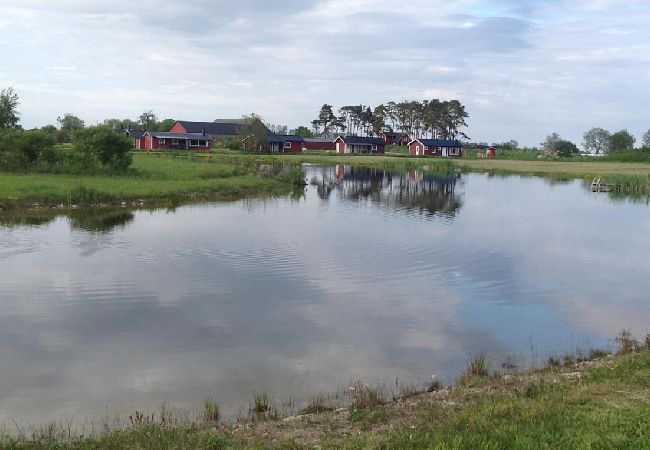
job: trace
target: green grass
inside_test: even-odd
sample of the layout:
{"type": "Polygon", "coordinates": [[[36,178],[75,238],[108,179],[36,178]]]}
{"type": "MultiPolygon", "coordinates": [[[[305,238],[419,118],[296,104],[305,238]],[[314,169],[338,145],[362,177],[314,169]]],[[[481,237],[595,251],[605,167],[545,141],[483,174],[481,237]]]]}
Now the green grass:
{"type": "Polygon", "coordinates": [[[288,193],[291,189],[291,183],[281,179],[276,179],[255,173],[253,165],[247,166],[244,161],[224,161],[218,160],[213,164],[200,163],[186,158],[175,158],[144,154],[134,154],[133,174],[122,176],[80,176],[37,174],[15,174],[3,173],[0,177],[0,206],[4,209],[14,206],[24,206],[33,203],[52,204],[92,204],[106,202],[128,201],[135,199],[181,199],[190,195],[207,195],[219,199],[227,199],[240,198],[246,195],[288,193]]]}

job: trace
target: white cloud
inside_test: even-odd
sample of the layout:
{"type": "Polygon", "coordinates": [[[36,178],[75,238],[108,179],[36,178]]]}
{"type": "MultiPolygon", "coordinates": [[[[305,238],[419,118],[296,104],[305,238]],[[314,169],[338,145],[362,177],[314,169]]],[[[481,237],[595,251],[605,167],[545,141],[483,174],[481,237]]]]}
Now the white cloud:
{"type": "Polygon", "coordinates": [[[1,43],[8,56],[1,79],[19,90],[23,123],[27,128],[55,122],[56,116],[72,111],[90,123],[117,116],[133,117],[152,106],[159,116],[208,121],[219,115],[238,116],[255,110],[271,122],[296,126],[309,123],[321,104],[377,103],[429,96],[458,97],[470,113],[468,134],[480,141],[516,140],[532,146],[553,130],[578,142],[583,131],[596,125],[612,129],[626,127],[638,136],[646,130],[648,69],[650,34],[645,26],[650,16],[642,1],[622,2],[604,0],[573,2],[554,0],[543,2],[469,1],[412,1],[326,0],[274,2],[192,0],[181,4],[168,0],[100,3],[83,1],[6,0],[3,10],[1,43]]]}

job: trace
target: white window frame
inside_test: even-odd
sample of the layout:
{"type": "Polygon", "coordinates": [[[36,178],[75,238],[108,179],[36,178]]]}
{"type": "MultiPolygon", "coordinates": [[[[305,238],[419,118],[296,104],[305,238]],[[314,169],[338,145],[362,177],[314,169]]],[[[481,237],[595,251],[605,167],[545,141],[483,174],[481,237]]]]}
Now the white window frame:
{"type": "Polygon", "coordinates": [[[371,151],[377,151],[378,147],[377,144],[373,144],[371,147],[371,151]]]}
{"type": "Polygon", "coordinates": [[[166,144],[166,139],[162,138],[159,138],[158,140],[158,144],[160,145],[162,144],[166,144]]]}
{"type": "Polygon", "coordinates": [[[179,141],[178,139],[172,139],[171,144],[174,145],[178,145],[179,141]]]}
{"type": "Polygon", "coordinates": [[[452,147],[448,148],[448,155],[453,156],[459,156],[460,154],[460,149],[457,147],[452,147]]]}
{"type": "Polygon", "coordinates": [[[283,144],[283,149],[291,149],[292,147],[292,143],[289,141],[285,141],[283,144]]]}

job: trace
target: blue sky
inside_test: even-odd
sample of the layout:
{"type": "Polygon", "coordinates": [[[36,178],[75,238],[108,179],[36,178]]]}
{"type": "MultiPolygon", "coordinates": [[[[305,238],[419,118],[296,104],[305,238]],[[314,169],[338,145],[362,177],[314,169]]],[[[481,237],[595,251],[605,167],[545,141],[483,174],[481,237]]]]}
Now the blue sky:
{"type": "Polygon", "coordinates": [[[110,117],[133,118],[151,108],[161,119],[210,120],[258,112],[267,122],[291,126],[308,125],[323,103],[376,105],[383,102],[431,98],[459,98],[470,114],[467,134],[476,141],[497,142],[514,139],[525,145],[536,145],[553,131],[580,144],[583,132],[596,125],[614,131],[626,128],[638,138],[650,127],[650,8],[645,0],[442,1],[294,0],[280,2],[266,1],[154,0],[101,2],[82,0],[4,0],[0,17],[0,41],[6,58],[0,69],[0,87],[13,86],[20,95],[23,127],[34,127],[56,122],[57,117],[69,111],[91,124],[110,117]]]}

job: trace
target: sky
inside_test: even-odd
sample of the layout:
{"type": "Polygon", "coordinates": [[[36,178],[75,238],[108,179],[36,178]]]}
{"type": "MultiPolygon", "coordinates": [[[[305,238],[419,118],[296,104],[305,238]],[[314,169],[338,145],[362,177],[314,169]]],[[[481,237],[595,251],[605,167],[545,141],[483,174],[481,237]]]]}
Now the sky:
{"type": "Polygon", "coordinates": [[[108,118],[135,118],[150,109],[160,118],[200,121],[237,117],[255,112],[267,122],[292,128],[310,124],[324,103],[338,107],[353,104],[378,105],[392,100],[459,99],[469,114],[466,134],[476,142],[501,142],[513,139],[526,146],[538,145],[552,131],[580,145],[583,133],[593,127],[630,131],[639,140],[650,125],[650,7],[647,0],[281,0],[183,0],[98,1],[92,0],[3,0],[0,9],[0,45],[4,52],[0,70],[0,88],[12,86],[20,97],[21,123],[26,129],[56,123],[56,118],[70,112],[93,124],[108,118]]]}

